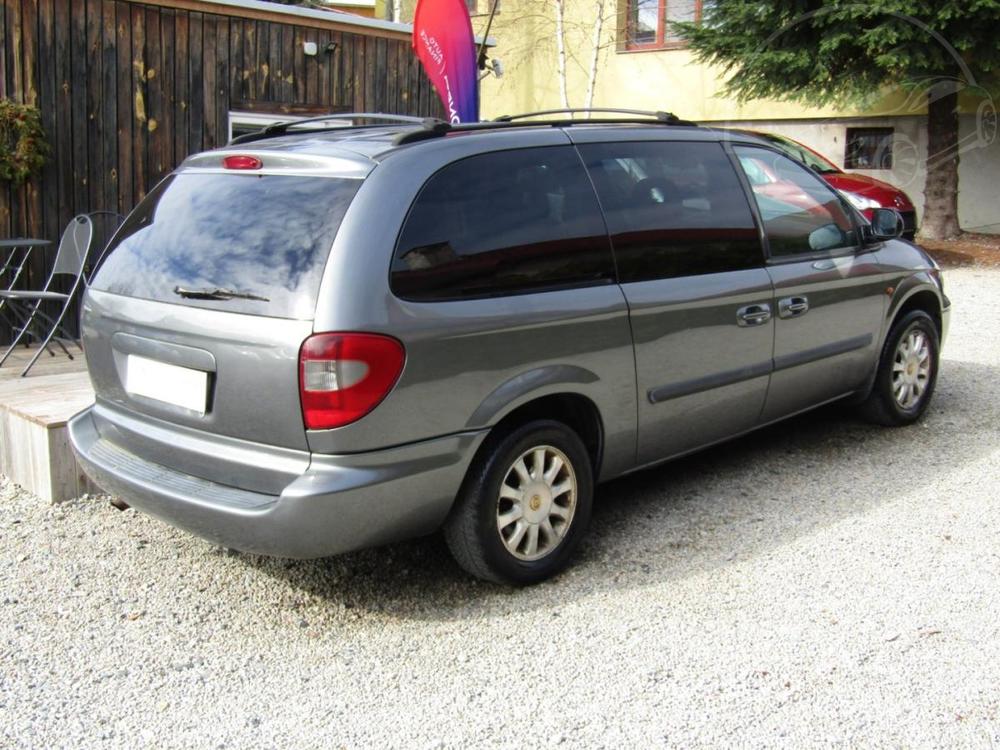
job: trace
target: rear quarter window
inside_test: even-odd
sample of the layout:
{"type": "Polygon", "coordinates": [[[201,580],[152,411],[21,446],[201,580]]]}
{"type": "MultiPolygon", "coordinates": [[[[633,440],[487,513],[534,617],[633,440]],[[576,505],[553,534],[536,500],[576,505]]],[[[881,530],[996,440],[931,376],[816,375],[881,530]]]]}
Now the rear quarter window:
{"type": "Polygon", "coordinates": [[[326,261],[343,217],[362,181],[352,179],[280,175],[180,174],[163,180],[129,216],[112,241],[92,285],[95,289],[132,297],[272,317],[310,319],[314,314],[317,294],[326,261]],[[227,300],[195,299],[178,294],[177,289],[193,291],[227,290],[261,299],[232,298],[227,300]]]}
{"type": "Polygon", "coordinates": [[[428,180],[412,206],[400,234],[391,269],[391,289],[397,296],[413,300],[449,300],[513,294],[606,283],[614,279],[614,261],[596,197],[576,152],[568,147],[545,147],[490,153],[467,158],[446,166],[428,180]]]}

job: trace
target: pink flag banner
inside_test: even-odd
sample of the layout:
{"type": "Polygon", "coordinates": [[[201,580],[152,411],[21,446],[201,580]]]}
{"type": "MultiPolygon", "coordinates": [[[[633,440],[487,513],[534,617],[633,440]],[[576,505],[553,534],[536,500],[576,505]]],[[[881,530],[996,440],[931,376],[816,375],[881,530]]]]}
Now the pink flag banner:
{"type": "Polygon", "coordinates": [[[448,120],[453,124],[479,121],[477,52],[469,14],[464,0],[418,0],[413,24],[413,47],[444,105],[448,120]]]}

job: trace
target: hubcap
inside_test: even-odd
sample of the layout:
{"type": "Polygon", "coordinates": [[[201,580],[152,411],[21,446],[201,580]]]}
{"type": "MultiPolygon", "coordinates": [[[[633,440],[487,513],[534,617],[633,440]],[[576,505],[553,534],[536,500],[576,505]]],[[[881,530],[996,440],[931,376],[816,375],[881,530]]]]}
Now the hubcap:
{"type": "Polygon", "coordinates": [[[509,469],[501,485],[497,505],[497,529],[507,550],[518,559],[529,561],[539,559],[550,553],[562,542],[572,523],[577,499],[577,480],[571,463],[563,452],[552,446],[538,446],[523,453],[509,469]]]}
{"type": "Polygon", "coordinates": [[[923,396],[930,381],[931,367],[930,345],[926,333],[914,328],[899,342],[894,356],[892,376],[893,395],[898,405],[906,409],[910,409],[917,405],[923,396]]]}

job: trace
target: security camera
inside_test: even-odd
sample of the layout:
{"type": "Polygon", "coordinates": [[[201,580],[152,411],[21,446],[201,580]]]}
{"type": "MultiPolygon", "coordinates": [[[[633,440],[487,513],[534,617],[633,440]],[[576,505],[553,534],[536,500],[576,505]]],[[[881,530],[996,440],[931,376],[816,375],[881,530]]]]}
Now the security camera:
{"type": "Polygon", "coordinates": [[[494,74],[498,79],[503,77],[503,66],[502,62],[499,58],[495,58],[491,60],[491,67],[494,74]]]}

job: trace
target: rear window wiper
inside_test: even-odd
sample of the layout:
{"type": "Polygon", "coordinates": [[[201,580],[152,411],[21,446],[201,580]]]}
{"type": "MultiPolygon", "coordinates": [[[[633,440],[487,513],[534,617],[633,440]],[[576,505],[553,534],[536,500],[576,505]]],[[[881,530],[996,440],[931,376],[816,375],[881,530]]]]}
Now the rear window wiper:
{"type": "Polygon", "coordinates": [[[257,295],[247,292],[241,292],[224,288],[192,289],[176,286],[173,290],[175,294],[188,299],[217,300],[244,299],[248,300],[268,302],[269,298],[257,295]]]}

